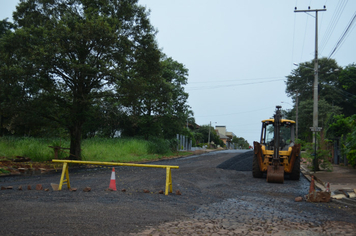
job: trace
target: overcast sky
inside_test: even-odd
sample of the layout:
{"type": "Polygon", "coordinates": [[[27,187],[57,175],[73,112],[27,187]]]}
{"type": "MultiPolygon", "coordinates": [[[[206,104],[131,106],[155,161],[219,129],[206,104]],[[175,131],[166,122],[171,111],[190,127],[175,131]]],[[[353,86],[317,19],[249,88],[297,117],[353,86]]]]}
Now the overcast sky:
{"type": "MultiPolygon", "coordinates": [[[[157,39],[159,46],[166,55],[183,64],[189,69],[188,84],[185,89],[189,94],[188,102],[192,109],[198,125],[207,125],[211,122],[212,126],[225,125],[228,131],[232,132],[239,137],[243,137],[251,144],[259,139],[262,119],[270,118],[273,114],[276,105],[281,105],[285,109],[291,109],[293,105],[291,99],[285,95],[285,76],[289,75],[292,69],[297,68],[292,64],[310,61],[314,58],[315,42],[315,13],[293,13],[296,6],[298,10],[313,9],[321,9],[326,6],[327,11],[318,13],[319,29],[319,57],[329,57],[356,13],[356,1],[352,0],[278,0],[253,0],[247,1],[225,0],[139,0],[140,4],[151,10],[150,17],[152,25],[158,30],[157,39]]],[[[332,57],[339,65],[344,67],[356,61],[356,49],[355,42],[356,38],[355,21],[332,57]]],[[[10,20],[18,0],[1,0],[0,19],[9,18],[10,20]]]]}

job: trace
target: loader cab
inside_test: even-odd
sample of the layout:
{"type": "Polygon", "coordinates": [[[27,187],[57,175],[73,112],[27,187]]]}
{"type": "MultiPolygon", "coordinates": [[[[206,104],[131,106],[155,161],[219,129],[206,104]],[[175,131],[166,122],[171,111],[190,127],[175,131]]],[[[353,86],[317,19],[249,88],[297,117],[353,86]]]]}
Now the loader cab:
{"type": "MultiPolygon", "coordinates": [[[[294,134],[295,121],[283,119],[281,119],[280,133],[278,134],[280,135],[279,150],[288,150],[288,147],[293,146],[294,144],[295,139],[294,134]]],[[[275,144],[274,141],[274,119],[268,119],[262,121],[262,127],[260,143],[265,146],[266,150],[273,150],[275,144]]]]}

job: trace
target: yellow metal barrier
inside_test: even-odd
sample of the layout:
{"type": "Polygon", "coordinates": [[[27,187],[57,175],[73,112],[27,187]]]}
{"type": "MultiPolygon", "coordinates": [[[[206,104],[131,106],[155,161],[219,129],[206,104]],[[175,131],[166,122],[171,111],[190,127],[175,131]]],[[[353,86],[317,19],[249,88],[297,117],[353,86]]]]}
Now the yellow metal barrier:
{"type": "Polygon", "coordinates": [[[69,160],[61,160],[53,159],[52,162],[63,163],[63,166],[62,173],[58,190],[62,189],[63,184],[67,184],[68,189],[70,189],[69,173],[68,168],[68,164],[71,163],[82,164],[97,165],[101,165],[122,166],[140,167],[161,168],[165,168],[166,170],[166,178],[165,195],[168,195],[168,192],[172,193],[173,189],[172,186],[172,182],[171,169],[177,169],[180,167],[178,166],[161,165],[141,164],[122,163],[106,162],[85,161],[69,160]],[[64,179],[64,176],[66,176],[66,179],[64,179]]]}

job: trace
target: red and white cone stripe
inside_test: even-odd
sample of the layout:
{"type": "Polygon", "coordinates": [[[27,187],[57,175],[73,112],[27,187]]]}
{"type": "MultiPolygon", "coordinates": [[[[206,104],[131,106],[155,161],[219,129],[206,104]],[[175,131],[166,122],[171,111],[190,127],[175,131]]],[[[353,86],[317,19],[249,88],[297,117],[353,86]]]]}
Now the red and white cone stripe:
{"type": "Polygon", "coordinates": [[[326,192],[330,192],[330,186],[329,182],[327,183],[326,192]]]}
{"type": "Polygon", "coordinates": [[[117,191],[116,184],[115,174],[115,170],[113,166],[112,171],[111,178],[109,188],[113,190],[113,191],[117,191]]]}

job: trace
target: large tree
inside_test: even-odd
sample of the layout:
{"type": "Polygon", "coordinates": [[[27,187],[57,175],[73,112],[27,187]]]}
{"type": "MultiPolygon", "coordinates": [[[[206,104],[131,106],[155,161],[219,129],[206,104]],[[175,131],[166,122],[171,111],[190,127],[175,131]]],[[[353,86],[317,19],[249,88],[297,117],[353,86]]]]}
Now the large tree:
{"type": "MultiPolygon", "coordinates": [[[[307,100],[299,103],[298,126],[298,138],[307,141],[312,142],[312,133],[310,129],[313,123],[313,100],[307,100]]],[[[319,120],[318,123],[320,127],[323,127],[322,132],[324,133],[328,126],[328,123],[331,116],[337,115],[341,113],[341,108],[337,106],[330,104],[323,99],[320,99],[318,103],[318,116],[319,120]]]]}
{"type": "MultiPolygon", "coordinates": [[[[326,128],[325,126],[329,118],[333,115],[337,115],[348,110],[350,106],[345,106],[345,100],[343,96],[343,82],[340,75],[344,70],[338,65],[334,59],[322,58],[319,61],[319,69],[318,71],[319,75],[318,94],[319,126],[326,128]]],[[[311,132],[309,128],[313,123],[312,119],[313,109],[313,100],[314,66],[314,61],[301,63],[298,68],[292,70],[291,74],[287,76],[286,87],[286,92],[295,102],[298,95],[298,138],[311,141],[311,132]]],[[[296,112],[295,107],[288,114],[288,118],[295,120],[296,118],[296,112]]]]}
{"type": "MultiPolygon", "coordinates": [[[[308,100],[313,99],[314,70],[314,61],[300,63],[297,69],[292,70],[291,74],[287,76],[286,85],[286,92],[289,97],[291,97],[295,102],[296,98],[297,93],[299,101],[304,101],[308,100]]],[[[326,58],[319,59],[318,82],[319,82],[318,86],[319,96],[321,99],[325,99],[328,103],[337,105],[341,97],[334,91],[336,86],[338,85],[338,71],[342,70],[342,68],[338,66],[335,60],[326,58]]]]}
{"type": "MultiPolygon", "coordinates": [[[[319,99],[324,99],[327,103],[341,107],[343,112],[346,116],[350,116],[356,113],[356,95],[354,91],[356,91],[356,64],[351,64],[345,68],[339,67],[334,59],[322,58],[319,61],[319,68],[318,72],[319,76],[318,91],[319,99]]],[[[302,63],[287,76],[286,87],[286,92],[295,102],[297,94],[299,102],[313,99],[314,68],[313,67],[314,61],[302,63]]]]}
{"type": "MultiPolygon", "coordinates": [[[[188,115],[192,113],[186,103],[188,96],[183,87],[187,82],[188,70],[180,63],[162,54],[160,55],[156,54],[155,51],[148,51],[144,56],[150,58],[159,56],[160,59],[159,64],[150,62],[139,62],[145,65],[138,68],[134,67],[130,74],[128,74],[128,78],[118,89],[119,93],[123,96],[122,105],[125,111],[126,117],[121,125],[122,130],[124,135],[131,136],[137,135],[145,137],[147,139],[152,136],[170,139],[176,137],[176,134],[182,134],[183,129],[186,125],[188,115]]],[[[140,57],[136,60],[140,61],[140,57]]]]}
{"type": "Polygon", "coordinates": [[[338,80],[338,85],[335,89],[334,91],[340,96],[341,96],[340,101],[337,103],[343,108],[343,112],[347,118],[347,116],[350,116],[356,114],[356,63],[355,65],[354,63],[349,65],[344,68],[338,73],[337,72],[338,80]]]}
{"type": "MultiPolygon", "coordinates": [[[[5,107],[6,101],[8,100],[6,92],[8,88],[7,83],[6,84],[4,73],[3,73],[5,69],[6,63],[3,57],[0,60],[0,137],[4,135],[5,131],[5,127],[4,129],[6,116],[5,112],[6,108],[5,107]]],[[[11,23],[6,20],[8,19],[3,19],[5,20],[0,21],[0,51],[3,52],[4,46],[1,39],[7,34],[10,34],[11,32],[10,30],[12,27],[11,23]]]]}
{"type": "MultiPolygon", "coordinates": [[[[8,64],[6,76],[8,80],[20,87],[28,101],[33,101],[32,111],[41,117],[45,117],[67,128],[71,137],[70,152],[74,158],[81,159],[81,147],[82,129],[93,104],[97,104],[98,99],[106,96],[108,91],[120,85],[130,71],[133,64],[138,63],[136,53],[144,54],[146,49],[154,42],[154,31],[149,21],[146,9],[138,5],[136,0],[22,0],[13,15],[15,31],[3,41],[8,64]]],[[[158,62],[159,58],[150,59],[158,62]]]]}
{"type": "Polygon", "coordinates": [[[177,133],[181,133],[182,128],[185,127],[189,116],[193,116],[193,113],[190,109],[190,105],[187,105],[188,93],[186,93],[183,86],[187,84],[188,69],[182,64],[176,61],[171,58],[163,57],[161,62],[163,83],[160,92],[162,94],[162,98],[159,103],[160,111],[160,122],[162,123],[162,127],[164,131],[164,138],[171,138],[175,137],[177,133]]]}
{"type": "Polygon", "coordinates": [[[236,148],[239,149],[249,149],[250,145],[247,140],[246,140],[242,137],[240,137],[234,136],[232,140],[232,142],[235,146],[235,150],[236,148]]]}

